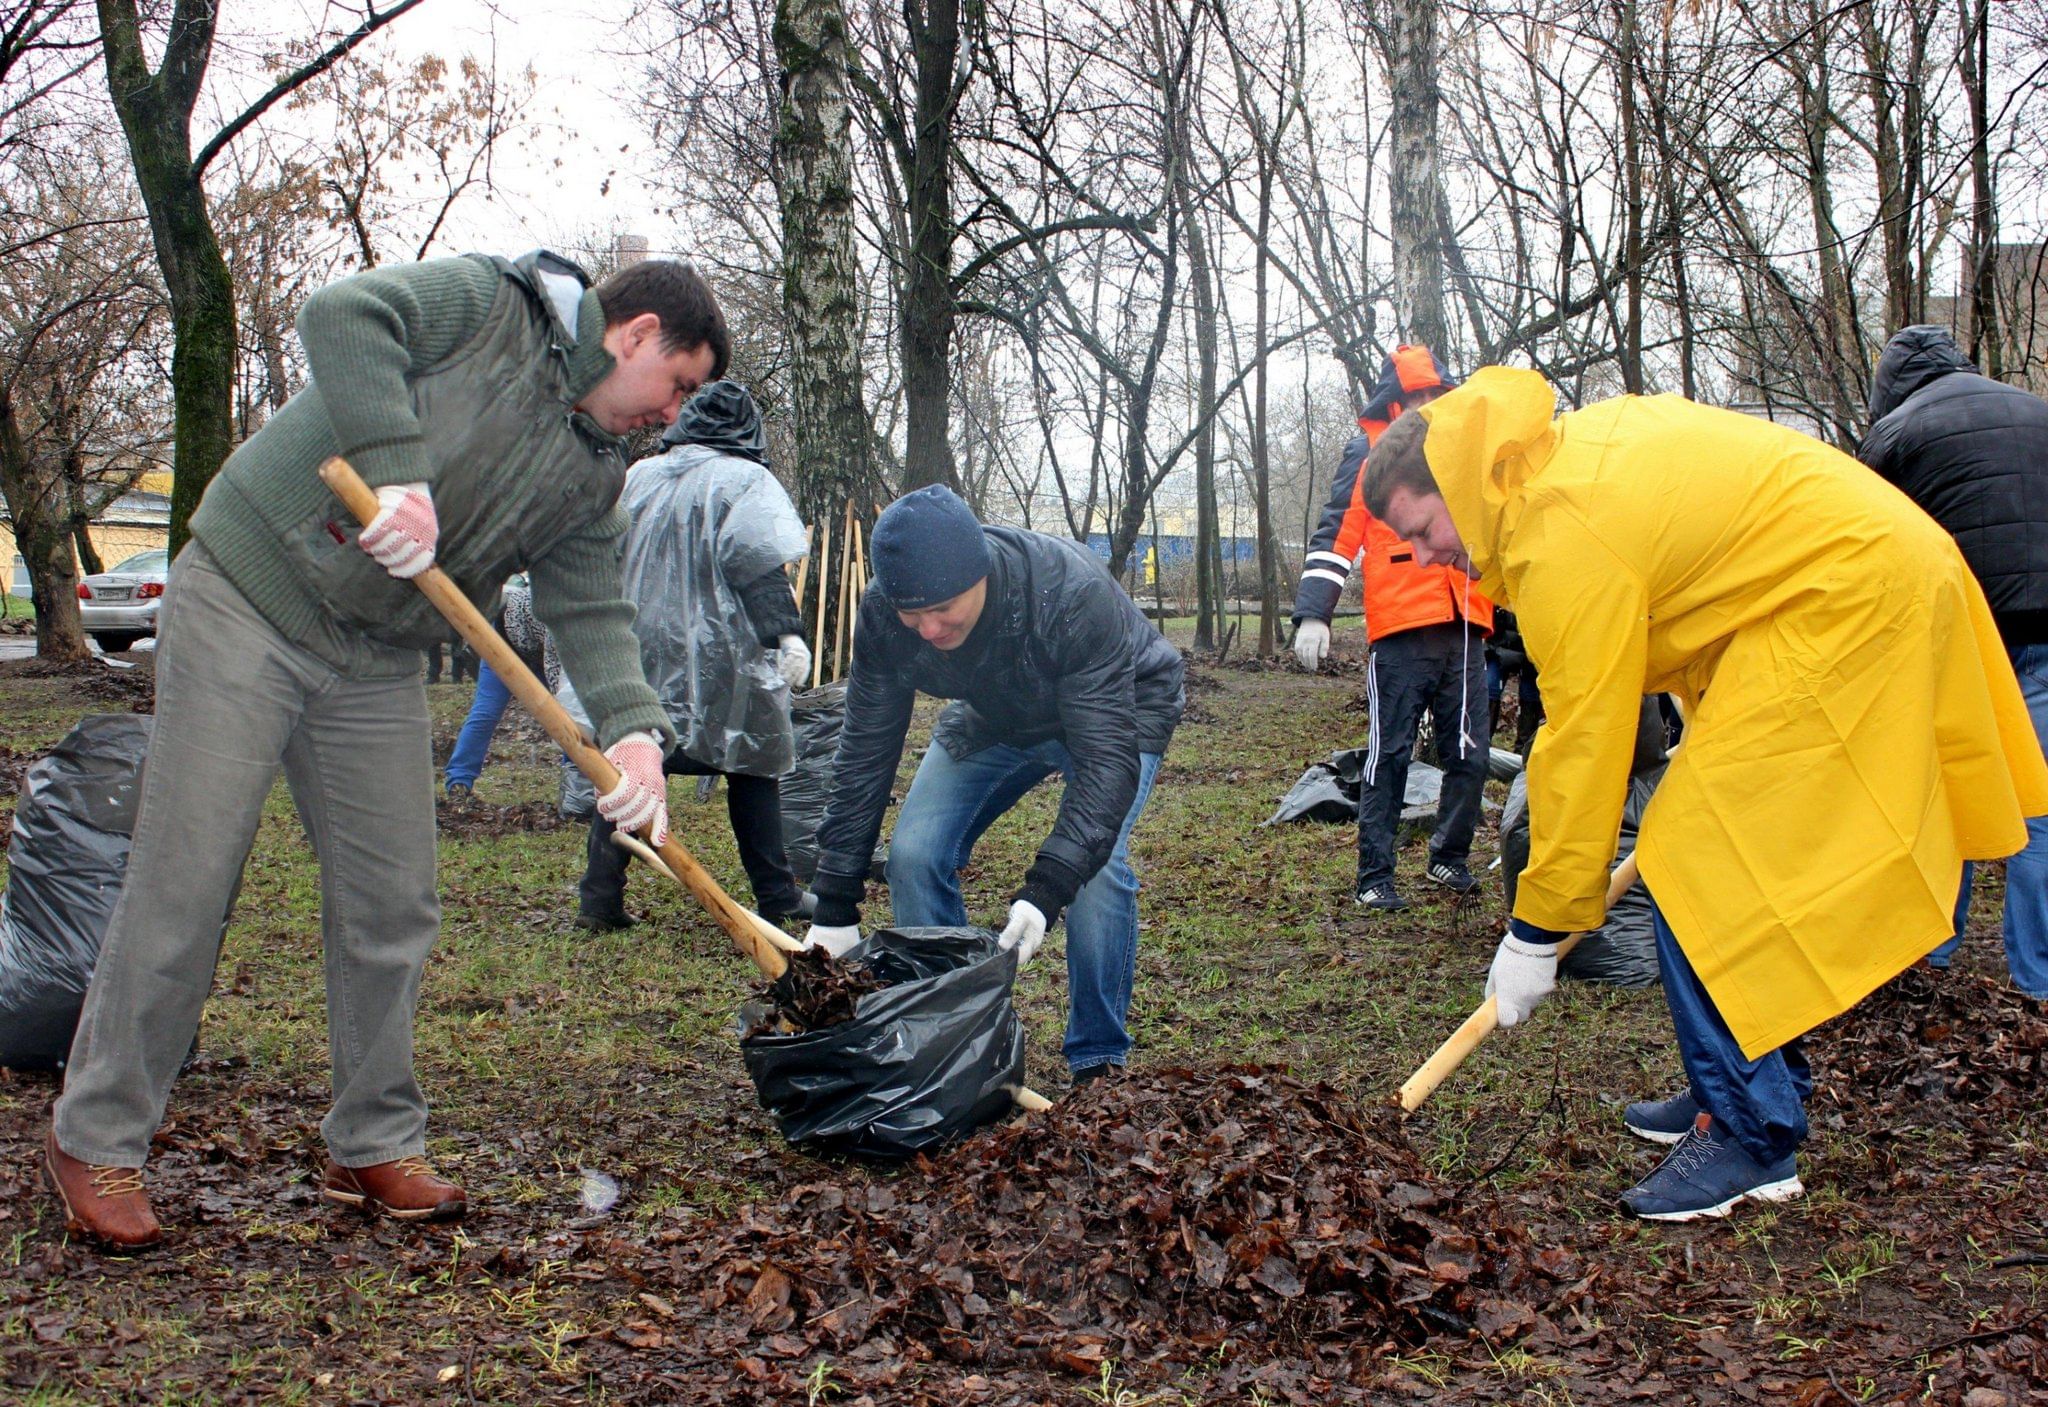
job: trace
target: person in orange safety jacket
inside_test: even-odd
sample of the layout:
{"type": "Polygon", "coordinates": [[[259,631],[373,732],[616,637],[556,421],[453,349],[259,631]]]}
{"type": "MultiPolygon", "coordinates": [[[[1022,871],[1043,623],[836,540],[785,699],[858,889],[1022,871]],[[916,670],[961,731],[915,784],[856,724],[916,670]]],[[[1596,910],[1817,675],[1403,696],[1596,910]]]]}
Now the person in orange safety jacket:
{"type": "Polygon", "coordinates": [[[1427,346],[1401,345],[1388,358],[1359,423],[1363,432],[1346,446],[1321,523],[1309,543],[1294,610],[1294,651],[1303,668],[1314,671],[1329,651],[1331,618],[1353,563],[1363,558],[1365,619],[1370,646],[1368,677],[1370,733],[1361,790],[1356,904],[1378,911],[1407,909],[1394,883],[1395,839],[1418,725],[1425,708],[1432,714],[1443,780],[1437,825],[1431,838],[1426,877],[1463,894],[1478,888],[1467,864],[1487,768],[1489,714],[1484,645],[1492,626],[1493,606],[1462,571],[1417,565],[1412,550],[1364,506],[1362,467],[1372,444],[1395,418],[1456,385],[1427,346]]]}

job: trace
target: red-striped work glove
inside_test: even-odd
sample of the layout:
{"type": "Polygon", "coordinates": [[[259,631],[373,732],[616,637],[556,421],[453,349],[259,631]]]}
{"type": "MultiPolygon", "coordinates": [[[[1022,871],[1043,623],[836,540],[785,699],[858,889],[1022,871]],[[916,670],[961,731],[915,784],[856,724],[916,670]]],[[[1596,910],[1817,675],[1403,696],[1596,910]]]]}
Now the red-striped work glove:
{"type": "Polygon", "coordinates": [[[668,837],[668,812],[666,804],[666,780],[663,769],[664,755],[658,739],[647,731],[634,731],[617,740],[603,755],[620,772],[620,779],[612,789],[597,799],[596,807],[600,815],[616,827],[630,833],[649,827],[649,842],[658,849],[668,837]]]}
{"type": "Polygon", "coordinates": [[[375,490],[381,509],[359,535],[359,546],[395,578],[412,579],[433,564],[438,533],[437,519],[427,483],[385,486],[375,490]]]}

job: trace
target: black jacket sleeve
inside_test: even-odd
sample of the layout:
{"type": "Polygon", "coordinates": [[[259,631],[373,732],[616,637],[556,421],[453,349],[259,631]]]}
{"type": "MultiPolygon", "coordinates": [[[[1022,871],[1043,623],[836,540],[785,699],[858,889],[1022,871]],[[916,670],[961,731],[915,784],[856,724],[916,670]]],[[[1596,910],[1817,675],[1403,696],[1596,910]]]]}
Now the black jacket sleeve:
{"type": "Polygon", "coordinates": [[[818,867],[811,886],[819,901],[814,922],[835,928],[856,923],[871,859],[901,757],[915,699],[915,689],[903,676],[887,632],[901,629],[875,587],[870,587],[859,612],[860,649],[855,652],[848,690],[845,720],[835,755],[832,789],[818,833],[818,867]]]}
{"type": "Polygon", "coordinates": [[[1053,683],[1067,749],[1073,763],[1051,833],[1042,844],[1016,898],[1032,902],[1052,922],[1109,859],[1140,780],[1140,757],[1132,726],[1136,708],[1136,648],[1128,637],[1127,614],[1120,601],[1092,598],[1121,592],[1105,573],[1089,583],[1069,608],[1061,653],[1062,671],[1053,683]]]}
{"type": "Polygon", "coordinates": [[[1323,515],[1307,546],[1292,619],[1297,626],[1306,618],[1329,623],[1367,533],[1369,519],[1358,493],[1358,481],[1369,452],[1369,439],[1363,434],[1354,437],[1344,449],[1323,515]]]}
{"type": "Polygon", "coordinates": [[[776,566],[752,581],[736,584],[736,590],[759,644],[774,649],[783,635],[802,633],[802,621],[797,609],[793,589],[786,572],[776,566]]]}

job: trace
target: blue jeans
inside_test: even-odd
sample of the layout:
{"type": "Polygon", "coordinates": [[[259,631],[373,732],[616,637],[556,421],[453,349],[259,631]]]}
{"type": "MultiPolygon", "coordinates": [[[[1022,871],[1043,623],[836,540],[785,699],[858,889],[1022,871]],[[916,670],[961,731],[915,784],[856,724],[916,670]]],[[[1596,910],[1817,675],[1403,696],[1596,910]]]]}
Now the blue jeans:
{"type": "MultiPolygon", "coordinates": [[[[2007,889],[2003,919],[2003,934],[2011,985],[2034,998],[2048,1000],[2048,817],[2028,818],[2027,847],[2007,861],[2007,889]]],[[[2012,650],[2009,654],[2038,737],[2048,749],[2048,645],[2027,645],[2012,650]]],[[[1965,865],[1954,937],[1929,955],[1930,964],[1946,968],[1960,941],[1972,877],[1972,866],[1965,865]]]]}
{"type": "MultiPolygon", "coordinates": [[[[921,763],[891,836],[887,871],[895,926],[964,926],[968,920],[957,877],[983,832],[1046,776],[1071,770],[1072,759],[1063,743],[1054,740],[1023,748],[997,743],[956,762],[943,745],[934,742],[921,763]]],[[[1138,939],[1138,880],[1127,855],[1130,836],[1152,790],[1162,756],[1141,753],[1139,783],[1109,860],[1082,887],[1066,911],[1069,1015],[1063,1051],[1072,1071],[1127,1059],[1132,1043],[1125,1025],[1134,979],[1138,939]]]]}
{"type": "Polygon", "coordinates": [[[1753,1159],[1767,1166],[1793,1153],[1806,1138],[1808,1126],[1804,1105],[1813,1088],[1809,1066],[1799,1038],[1753,1061],[1745,1057],[1706,989],[1700,983],[1652,896],[1651,907],[1663,987],[1693,1098],[1753,1159]]]}
{"type": "Polygon", "coordinates": [[[476,689],[471,709],[455,743],[445,770],[446,784],[473,786],[484,765],[490,743],[510,700],[509,689],[487,663],[480,661],[476,689]]]}

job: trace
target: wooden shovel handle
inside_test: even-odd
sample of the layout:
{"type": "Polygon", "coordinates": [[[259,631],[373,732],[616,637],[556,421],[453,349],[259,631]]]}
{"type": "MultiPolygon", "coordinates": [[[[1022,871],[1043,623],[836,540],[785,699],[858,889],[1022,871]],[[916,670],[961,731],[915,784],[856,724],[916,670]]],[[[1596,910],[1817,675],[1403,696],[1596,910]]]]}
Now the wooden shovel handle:
{"type": "MultiPolygon", "coordinates": [[[[1497,997],[1489,996],[1399,1088],[1398,1105],[1405,1112],[1411,1112],[1420,1106],[1441,1082],[1461,1064],[1498,1025],[1497,997]]],[[[1636,854],[1632,852],[1614,869],[1606,897],[1606,906],[1610,911],[1637,878],[1638,866],[1636,854]]],[[[1557,955],[1560,961],[1585,937],[1585,933],[1569,935],[1557,945],[1557,955]]]]}
{"type": "MultiPolygon", "coordinates": [[[[412,581],[523,704],[603,796],[618,784],[620,773],[461,590],[438,566],[430,566],[412,581]]],[[[732,899],[672,834],[657,850],[668,867],[765,976],[776,979],[787,970],[788,962],[782,951],[763,937],[754,916],[732,899]]],[[[319,470],[322,480],[359,522],[366,524],[380,511],[376,495],[341,456],[328,459],[319,470]]]]}

